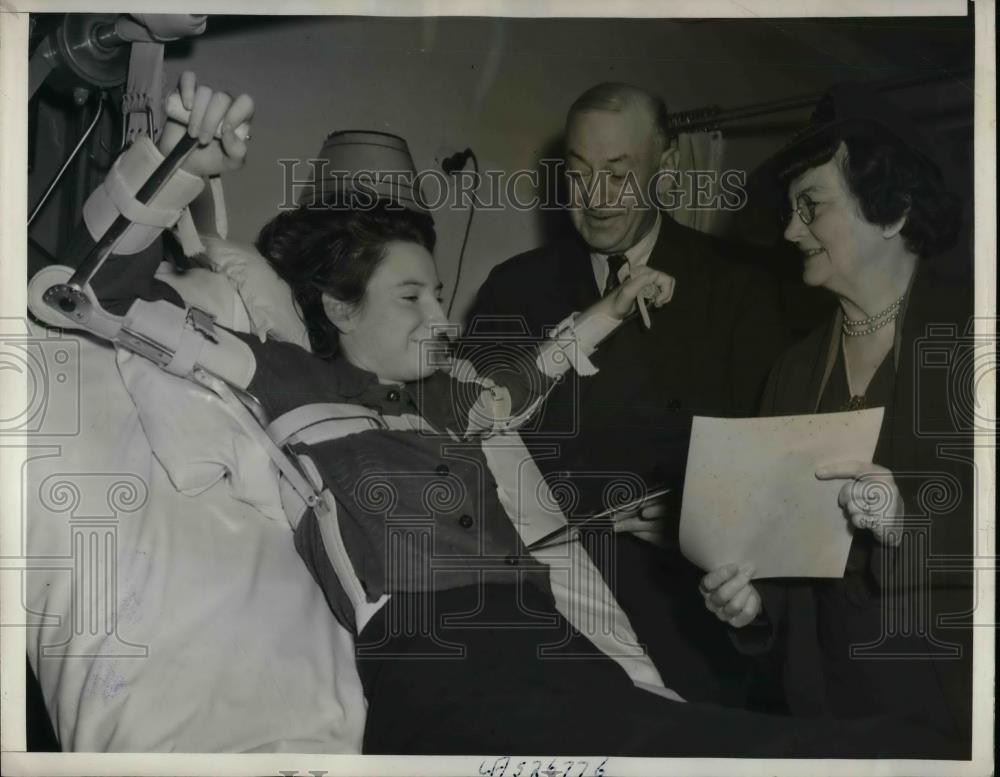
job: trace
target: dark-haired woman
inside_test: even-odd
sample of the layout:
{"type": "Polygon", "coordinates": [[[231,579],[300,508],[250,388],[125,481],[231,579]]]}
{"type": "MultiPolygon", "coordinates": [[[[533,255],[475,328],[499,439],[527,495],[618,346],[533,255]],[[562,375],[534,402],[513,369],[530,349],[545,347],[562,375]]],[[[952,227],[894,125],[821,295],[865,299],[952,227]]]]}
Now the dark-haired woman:
{"type": "Polygon", "coordinates": [[[958,224],[956,199],[943,189],[942,178],[922,140],[905,117],[863,86],[845,85],[830,91],[806,131],[782,152],[775,164],[792,210],[784,235],[802,252],[804,283],[829,289],[840,302],[832,320],[790,349],[773,369],[763,403],[763,415],[802,414],[884,406],[885,416],[872,462],[831,462],[816,473],[818,479],[844,479],[838,502],[854,535],[843,579],[752,582],[753,568],[735,563],[710,572],[700,585],[708,608],[734,627],[733,640],[746,651],[761,654],[780,667],[785,698],[793,715],[851,718],[878,713],[919,716],[952,738],[954,757],[969,757],[971,710],[971,574],[960,569],[972,550],[972,447],[950,400],[962,381],[963,342],[969,333],[972,297],[968,286],[937,270],[937,255],[953,242],[958,224]]]}
{"type": "MultiPolygon", "coordinates": [[[[257,245],[291,286],[306,319],[314,355],[295,345],[216,330],[217,343],[195,339],[203,358],[244,377],[236,383],[259,399],[269,417],[271,437],[297,454],[307,476],[334,499],[325,509],[284,499],[298,547],[339,621],[356,634],[357,657],[368,706],[364,746],[365,752],[458,754],[531,752],[651,755],[878,756],[888,740],[924,735],[928,754],[938,751],[933,735],[883,717],[855,723],[798,721],[694,704],[638,688],[620,662],[570,625],[557,605],[549,570],[523,546],[519,493],[530,457],[520,455],[513,437],[497,440],[493,433],[537,405],[546,385],[571,362],[584,367],[591,345],[615,329],[643,291],[656,306],[668,302],[673,279],[644,268],[529,357],[480,380],[453,358],[448,375],[439,369],[445,356],[434,342],[435,326],[446,323],[439,304],[440,284],[432,258],[433,234],[427,216],[381,204],[366,210],[343,211],[303,208],[277,216],[262,232],[257,245]],[[230,366],[242,348],[252,354],[248,369],[230,366]]],[[[222,124],[221,147],[209,131],[186,165],[197,176],[226,169],[219,157],[240,161],[247,150],[231,129],[250,114],[245,102],[198,89],[182,79],[181,102],[193,110],[189,133],[222,124]]],[[[131,238],[129,257],[115,257],[104,272],[105,288],[155,257],[155,228],[131,238]]],[[[193,176],[182,174],[165,188],[174,207],[198,193],[193,176]]],[[[135,144],[113,174],[142,167],[137,156],[154,154],[149,143],[135,144]]],[[[111,193],[99,190],[88,204],[90,234],[111,193]]],[[[591,581],[569,580],[571,607],[586,599],[591,581]]],[[[164,154],[171,149],[181,128],[172,125],[159,143],[164,154]]],[[[115,200],[117,211],[144,212],[115,200]]],[[[615,624],[614,638],[627,632],[627,624],[615,624]]],[[[149,289],[152,299],[170,295],[162,289],[149,289]]],[[[511,768],[527,774],[531,761],[511,768]]]]}

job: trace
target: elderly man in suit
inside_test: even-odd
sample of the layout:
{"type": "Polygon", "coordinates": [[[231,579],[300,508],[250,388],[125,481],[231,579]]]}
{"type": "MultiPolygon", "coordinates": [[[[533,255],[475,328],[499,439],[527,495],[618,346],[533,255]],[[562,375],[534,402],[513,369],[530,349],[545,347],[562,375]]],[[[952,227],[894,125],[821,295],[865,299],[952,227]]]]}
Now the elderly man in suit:
{"type": "Polygon", "coordinates": [[[566,121],[565,146],[571,201],[569,213],[576,235],[509,259],[493,269],[480,291],[467,320],[472,336],[538,336],[618,286],[634,268],[647,264],[677,279],[672,303],[653,313],[649,330],[637,316],[612,336],[593,359],[597,374],[561,383],[551,395],[531,442],[536,460],[556,494],[574,494],[566,508],[571,520],[599,511],[618,487],[670,487],[668,498],[622,518],[614,534],[599,531],[584,539],[668,685],[690,700],[743,704],[743,665],[718,625],[704,616],[696,571],[675,545],[692,415],[755,416],[762,387],[773,361],[785,343],[776,286],[744,260],[747,255],[735,246],[678,224],[651,196],[663,171],[677,170],[677,139],[670,134],[664,102],[643,90],[626,84],[602,84],[589,89],[572,104],[566,121]]]}

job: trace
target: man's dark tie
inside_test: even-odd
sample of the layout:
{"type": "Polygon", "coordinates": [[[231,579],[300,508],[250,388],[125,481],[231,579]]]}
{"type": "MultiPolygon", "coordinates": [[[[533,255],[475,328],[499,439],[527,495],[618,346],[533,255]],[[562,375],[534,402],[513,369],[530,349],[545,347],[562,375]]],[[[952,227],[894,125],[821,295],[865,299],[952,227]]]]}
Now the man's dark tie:
{"type": "Polygon", "coordinates": [[[621,281],[619,278],[619,272],[623,265],[627,264],[627,257],[622,253],[610,255],[607,257],[609,273],[602,296],[606,296],[621,285],[621,281]]]}

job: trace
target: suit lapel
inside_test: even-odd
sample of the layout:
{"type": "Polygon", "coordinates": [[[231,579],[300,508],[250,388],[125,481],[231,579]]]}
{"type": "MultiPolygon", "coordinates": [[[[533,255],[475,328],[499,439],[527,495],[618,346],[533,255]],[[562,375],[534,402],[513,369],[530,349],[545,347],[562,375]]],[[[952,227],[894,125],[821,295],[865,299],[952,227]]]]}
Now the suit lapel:
{"type": "MultiPolygon", "coordinates": [[[[897,468],[902,469],[918,467],[922,458],[928,455],[924,442],[915,432],[914,419],[947,417],[948,398],[943,385],[927,378],[929,371],[924,370],[923,379],[916,386],[913,376],[921,376],[916,350],[917,343],[927,336],[927,324],[961,326],[958,315],[950,307],[951,300],[946,289],[936,289],[923,261],[917,267],[902,321],[899,359],[893,393],[893,428],[888,442],[887,461],[897,468]],[[896,441],[902,441],[900,445],[892,445],[896,441]]],[[[964,333],[958,328],[957,335],[964,333]]],[[[936,457],[936,452],[929,455],[936,457]]]]}
{"type": "Polygon", "coordinates": [[[667,213],[662,213],[659,235],[648,260],[648,265],[654,269],[676,276],[677,272],[682,270],[681,263],[684,252],[685,235],[674,220],[667,213]]]}
{"type": "MultiPolygon", "coordinates": [[[[652,313],[653,333],[659,329],[660,339],[675,340],[689,327],[694,325],[705,312],[701,310],[689,310],[689,304],[700,299],[700,295],[693,287],[698,281],[691,269],[691,264],[694,259],[690,256],[692,248],[685,232],[664,212],[658,237],[647,263],[651,268],[671,275],[675,281],[675,290],[671,301],[662,308],[652,313]]],[[[680,343],[675,343],[675,348],[681,348],[680,343]]],[[[642,327],[641,321],[637,326],[642,327]]]]}

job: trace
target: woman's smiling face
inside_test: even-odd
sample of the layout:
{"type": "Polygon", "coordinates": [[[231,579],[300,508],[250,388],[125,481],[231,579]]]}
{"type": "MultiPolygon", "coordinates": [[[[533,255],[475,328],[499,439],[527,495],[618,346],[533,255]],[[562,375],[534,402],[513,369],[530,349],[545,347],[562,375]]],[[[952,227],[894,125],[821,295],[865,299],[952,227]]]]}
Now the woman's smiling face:
{"type": "Polygon", "coordinates": [[[384,382],[409,382],[427,377],[441,364],[440,359],[433,355],[442,348],[433,338],[435,328],[448,323],[441,306],[440,294],[442,289],[431,254],[423,246],[410,242],[392,242],[386,245],[384,255],[368,282],[363,300],[355,306],[344,306],[336,301],[328,300],[328,315],[340,331],[340,343],[344,354],[350,362],[373,373],[384,382]]]}
{"type": "Polygon", "coordinates": [[[795,243],[803,254],[803,282],[811,286],[822,286],[838,294],[847,294],[864,282],[864,275],[879,259],[886,247],[884,227],[865,220],[857,199],[849,190],[842,167],[846,160],[847,149],[843,142],[833,157],[826,163],[809,169],[791,182],[788,193],[791,209],[802,203],[801,197],[812,203],[813,218],[808,225],[794,211],[784,232],[785,239],[795,243]]]}

